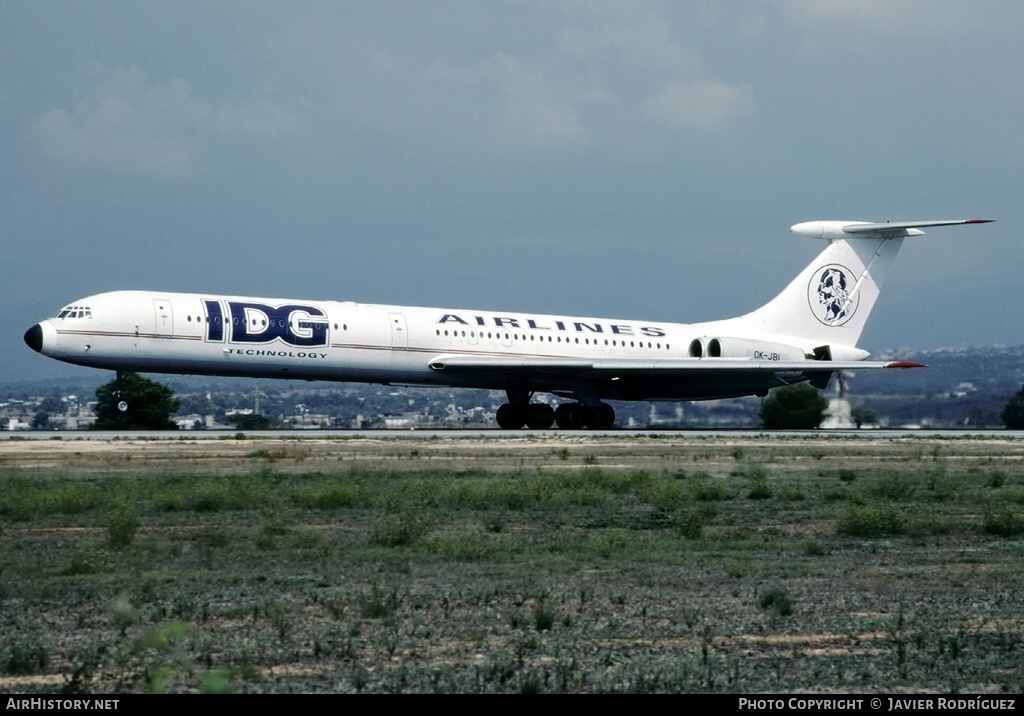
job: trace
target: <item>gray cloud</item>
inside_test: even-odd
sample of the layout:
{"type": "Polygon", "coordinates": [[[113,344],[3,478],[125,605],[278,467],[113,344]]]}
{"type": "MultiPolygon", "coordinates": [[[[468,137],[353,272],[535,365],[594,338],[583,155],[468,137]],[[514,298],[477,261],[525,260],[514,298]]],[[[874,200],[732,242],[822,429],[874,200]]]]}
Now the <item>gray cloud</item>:
{"type": "Polygon", "coordinates": [[[385,11],[378,17],[356,17],[313,23],[303,17],[286,26],[275,45],[280,64],[291,74],[279,80],[301,88],[323,110],[323,123],[340,122],[342,126],[367,127],[401,137],[423,134],[453,152],[504,155],[510,152],[564,150],[572,154],[583,150],[614,151],[617,146],[633,160],[636,147],[645,147],[647,157],[673,149],[681,131],[697,138],[705,128],[748,118],[755,109],[755,93],[750,84],[716,74],[696,44],[679,35],[671,12],[661,3],[641,3],[627,8],[613,2],[563,5],[501,5],[521,10],[494,32],[498,42],[482,43],[458,32],[459,20],[452,20],[451,35],[432,33],[436,12],[409,5],[405,26],[386,26],[396,18],[385,11]],[[409,27],[424,26],[423,32],[406,38],[409,27]]]}
{"type": "Polygon", "coordinates": [[[72,109],[51,109],[40,113],[29,127],[30,134],[39,141],[47,155],[55,159],[94,165],[125,172],[169,176],[189,176],[195,172],[202,143],[207,138],[248,141],[269,139],[294,128],[294,121],[287,110],[263,101],[208,102],[195,97],[190,85],[178,77],[163,83],[150,81],[139,68],[96,67],[96,85],[82,94],[72,109]]]}
{"type": "Polygon", "coordinates": [[[666,86],[644,104],[643,115],[655,121],[691,127],[712,127],[750,113],[754,107],[753,92],[750,87],[734,87],[717,80],[691,83],[674,83],[666,86]]]}

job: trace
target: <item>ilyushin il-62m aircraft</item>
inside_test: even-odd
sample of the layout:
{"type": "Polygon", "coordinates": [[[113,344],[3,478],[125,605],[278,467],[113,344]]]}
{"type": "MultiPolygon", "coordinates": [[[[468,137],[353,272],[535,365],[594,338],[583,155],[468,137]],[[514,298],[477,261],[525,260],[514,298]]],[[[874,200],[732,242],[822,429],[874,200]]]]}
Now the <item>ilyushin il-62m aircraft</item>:
{"type": "MultiPolygon", "coordinates": [[[[783,291],[762,307],[735,318],[690,324],[474,310],[143,291],[114,291],[79,299],[26,331],[25,342],[39,353],[73,364],[118,371],[258,377],[504,390],[508,399],[496,413],[500,428],[608,429],[615,423],[614,409],[604,400],[703,400],[765,394],[774,387],[805,381],[825,389],[833,372],[849,369],[921,367],[908,361],[872,362],[856,344],[904,238],[923,234],[922,227],[988,223],[975,219],[876,223],[816,220],[792,226],[792,233],[828,241],[828,245],[783,291]],[[564,400],[555,410],[547,402],[531,402],[536,393],[552,394],[564,400]]],[[[126,401],[115,398],[121,411],[131,410],[126,401]]]]}

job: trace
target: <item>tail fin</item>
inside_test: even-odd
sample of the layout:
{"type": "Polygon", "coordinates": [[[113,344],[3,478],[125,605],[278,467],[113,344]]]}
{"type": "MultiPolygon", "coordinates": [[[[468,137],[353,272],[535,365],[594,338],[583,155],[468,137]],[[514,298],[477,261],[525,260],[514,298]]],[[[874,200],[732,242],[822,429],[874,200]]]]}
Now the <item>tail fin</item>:
{"type": "Polygon", "coordinates": [[[855,347],[904,238],[924,234],[920,227],[983,223],[990,220],[932,221],[877,223],[833,221],[804,222],[791,227],[792,233],[829,240],[829,246],[777,296],[762,307],[738,319],[751,328],[774,334],[798,337],[818,345],[855,347]]]}

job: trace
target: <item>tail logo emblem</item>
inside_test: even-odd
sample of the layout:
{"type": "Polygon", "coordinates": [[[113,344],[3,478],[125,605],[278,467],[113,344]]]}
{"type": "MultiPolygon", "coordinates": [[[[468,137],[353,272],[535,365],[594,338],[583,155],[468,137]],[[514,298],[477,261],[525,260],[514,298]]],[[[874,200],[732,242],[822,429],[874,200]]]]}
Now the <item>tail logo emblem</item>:
{"type": "Polygon", "coordinates": [[[858,307],[859,295],[851,278],[852,272],[846,267],[836,264],[830,264],[816,270],[813,274],[808,286],[808,302],[812,312],[819,321],[827,326],[842,326],[852,318],[858,307]]]}

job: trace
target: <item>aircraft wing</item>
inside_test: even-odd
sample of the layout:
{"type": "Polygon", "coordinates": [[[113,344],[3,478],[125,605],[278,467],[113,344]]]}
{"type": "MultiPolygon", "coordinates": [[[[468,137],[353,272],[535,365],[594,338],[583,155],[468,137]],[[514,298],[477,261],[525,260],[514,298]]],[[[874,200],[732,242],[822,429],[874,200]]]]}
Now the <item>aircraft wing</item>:
{"type": "Polygon", "coordinates": [[[429,361],[429,367],[436,371],[501,371],[505,372],[534,371],[553,373],[579,373],[606,377],[644,374],[653,375],[683,375],[707,372],[726,373],[751,373],[833,372],[843,370],[927,367],[923,364],[909,361],[837,361],[823,360],[771,361],[748,359],[707,358],[651,360],[641,359],[590,359],[520,356],[476,355],[455,355],[438,355],[429,361]]]}
{"type": "Polygon", "coordinates": [[[923,367],[922,364],[906,361],[861,361],[801,360],[777,361],[731,358],[633,359],[453,354],[436,355],[428,364],[432,370],[446,374],[445,382],[454,385],[497,389],[513,385],[529,390],[574,395],[592,404],[604,399],[649,400],[702,400],[749,395],[764,395],[772,388],[806,380],[819,389],[826,388],[833,373],[844,370],[923,367]]]}

